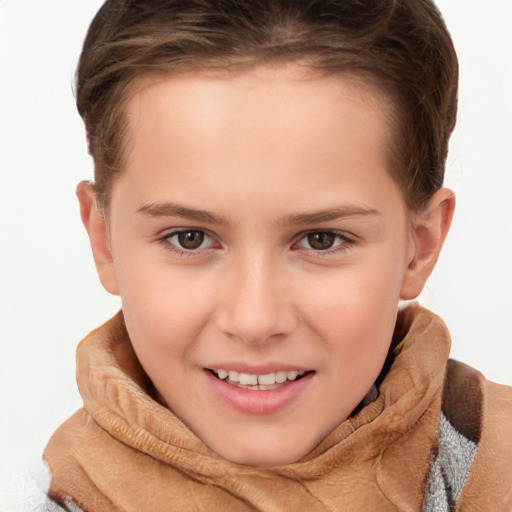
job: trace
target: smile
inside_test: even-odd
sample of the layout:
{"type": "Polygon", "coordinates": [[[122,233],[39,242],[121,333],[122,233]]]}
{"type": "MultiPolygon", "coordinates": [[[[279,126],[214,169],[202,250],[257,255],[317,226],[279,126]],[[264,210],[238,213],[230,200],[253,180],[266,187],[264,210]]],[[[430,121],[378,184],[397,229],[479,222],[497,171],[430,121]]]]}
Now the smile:
{"type": "Polygon", "coordinates": [[[289,405],[310,388],[315,380],[316,370],[289,369],[266,373],[251,373],[230,369],[209,367],[205,369],[212,392],[232,409],[247,414],[271,414],[286,410],[289,405]]]}
{"type": "Polygon", "coordinates": [[[258,390],[269,390],[278,388],[290,382],[300,379],[306,372],[302,371],[280,371],[263,374],[251,374],[240,372],[234,370],[216,369],[210,370],[218,379],[223,380],[227,383],[234,386],[245,389],[258,390]]]}

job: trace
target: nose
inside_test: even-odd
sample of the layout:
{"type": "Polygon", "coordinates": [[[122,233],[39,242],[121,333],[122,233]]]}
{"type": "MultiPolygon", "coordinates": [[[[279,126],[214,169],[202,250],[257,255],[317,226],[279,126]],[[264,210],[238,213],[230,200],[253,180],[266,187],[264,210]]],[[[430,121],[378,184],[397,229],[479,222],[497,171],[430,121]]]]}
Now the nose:
{"type": "Polygon", "coordinates": [[[294,306],[293,296],[290,285],[276,261],[262,256],[254,255],[250,257],[242,257],[236,262],[232,262],[230,270],[225,276],[219,290],[220,304],[216,316],[217,327],[225,334],[249,344],[259,344],[288,335],[298,326],[298,314],[294,306]]]}

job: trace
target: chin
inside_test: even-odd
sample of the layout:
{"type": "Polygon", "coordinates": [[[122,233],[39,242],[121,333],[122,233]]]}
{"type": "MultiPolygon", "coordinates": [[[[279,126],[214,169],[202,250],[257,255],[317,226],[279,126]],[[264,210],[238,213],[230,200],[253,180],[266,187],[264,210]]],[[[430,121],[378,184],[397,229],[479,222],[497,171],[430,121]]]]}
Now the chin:
{"type": "Polygon", "coordinates": [[[287,439],[289,446],[285,446],[282,440],[269,443],[263,443],[259,437],[259,441],[247,447],[247,443],[239,444],[231,443],[226,451],[219,449],[215,450],[223,457],[235,463],[251,466],[269,467],[276,466],[282,466],[296,462],[309,452],[314,447],[308,445],[304,450],[298,450],[297,447],[302,445],[299,439],[293,442],[287,439]]]}

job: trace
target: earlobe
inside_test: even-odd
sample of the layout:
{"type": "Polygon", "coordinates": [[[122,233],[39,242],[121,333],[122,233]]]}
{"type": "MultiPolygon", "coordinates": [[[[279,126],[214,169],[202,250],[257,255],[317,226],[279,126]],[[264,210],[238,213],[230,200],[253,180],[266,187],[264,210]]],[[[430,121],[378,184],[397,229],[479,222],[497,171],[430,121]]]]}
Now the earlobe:
{"type": "Polygon", "coordinates": [[[97,204],[95,196],[94,186],[87,181],[83,181],[78,184],[76,192],[79,201],[81,218],[88,234],[98,275],[103,286],[108,292],[114,295],[119,295],[116,276],[110,248],[109,236],[106,221],[97,204]]]}
{"type": "Polygon", "coordinates": [[[455,195],[450,189],[442,188],[432,196],[426,209],[414,215],[411,238],[412,249],[412,256],[405,272],[401,290],[401,299],[406,300],[415,299],[422,291],[428,278],[433,271],[451,224],[455,206],[455,195]]]}

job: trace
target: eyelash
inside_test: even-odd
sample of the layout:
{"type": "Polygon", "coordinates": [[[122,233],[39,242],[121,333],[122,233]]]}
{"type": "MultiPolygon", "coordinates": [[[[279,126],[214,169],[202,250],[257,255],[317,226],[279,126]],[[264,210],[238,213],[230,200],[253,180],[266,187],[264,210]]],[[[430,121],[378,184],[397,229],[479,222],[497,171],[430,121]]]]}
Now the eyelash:
{"type": "MultiPolygon", "coordinates": [[[[199,255],[211,248],[216,244],[213,238],[206,230],[197,228],[178,228],[165,233],[158,241],[163,245],[165,249],[181,257],[191,257],[199,255]],[[188,249],[184,247],[180,247],[171,241],[172,238],[187,233],[198,233],[203,235],[211,240],[211,244],[206,247],[194,249],[188,249]]],[[[316,257],[323,257],[344,252],[350,249],[354,245],[355,240],[347,235],[345,232],[333,230],[313,230],[301,233],[296,239],[296,242],[293,243],[292,250],[296,251],[302,248],[298,245],[310,236],[323,234],[328,235],[333,235],[335,238],[335,246],[325,249],[303,248],[312,253],[316,257]]]]}

